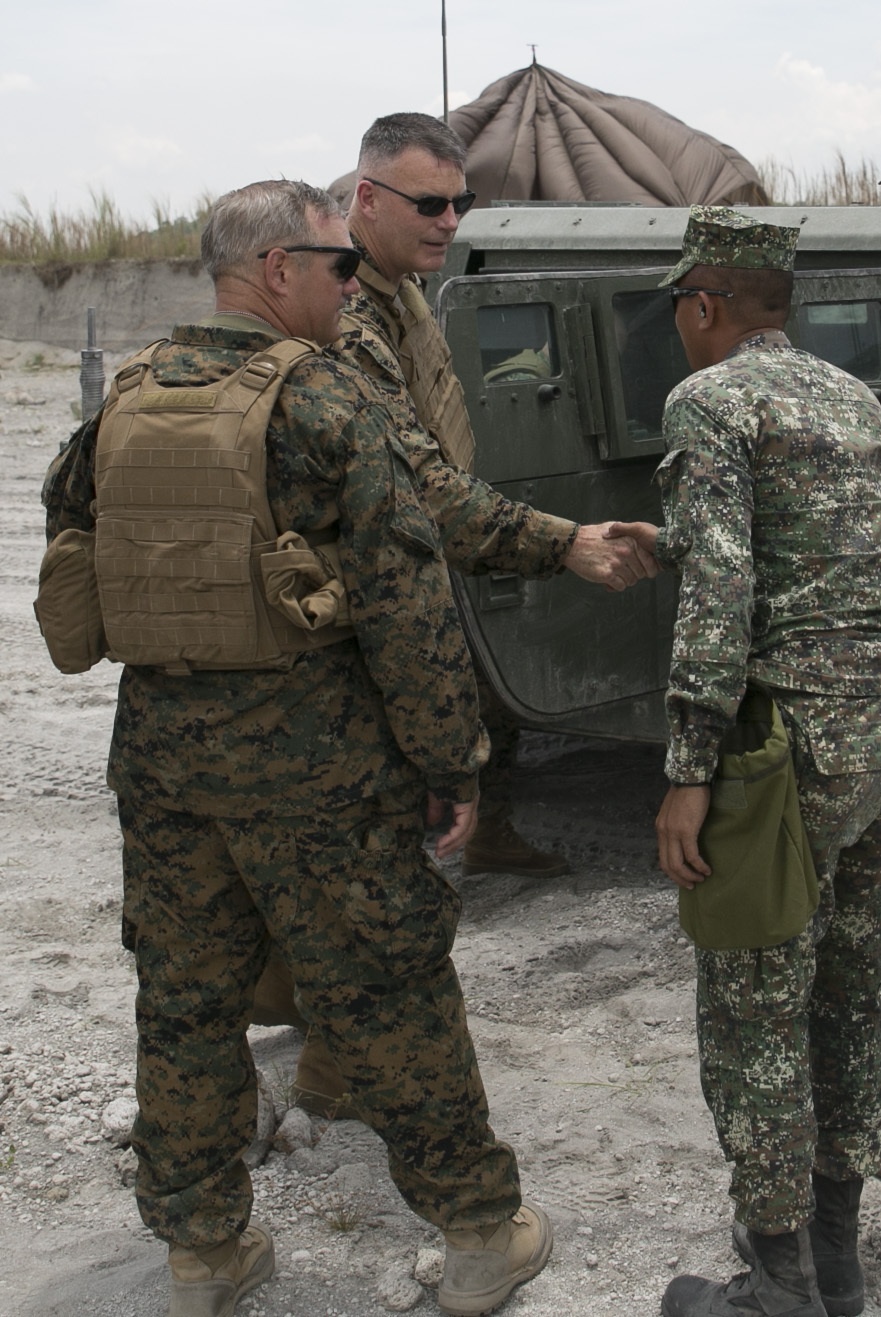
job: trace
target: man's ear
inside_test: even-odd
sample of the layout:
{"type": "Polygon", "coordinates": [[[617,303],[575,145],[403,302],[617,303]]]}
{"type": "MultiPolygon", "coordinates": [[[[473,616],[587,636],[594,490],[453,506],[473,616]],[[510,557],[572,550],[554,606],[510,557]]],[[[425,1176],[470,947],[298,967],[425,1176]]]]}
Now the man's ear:
{"type": "Polygon", "coordinates": [[[260,264],[263,268],[264,281],[267,288],[275,293],[284,289],[289,281],[290,265],[287,254],[280,248],[273,248],[260,264]]]}
{"type": "Polygon", "coordinates": [[[710,328],[713,324],[715,320],[718,307],[718,300],[707,294],[700,292],[698,295],[699,306],[698,311],[698,318],[703,322],[699,328],[704,329],[710,328]]]}
{"type": "Polygon", "coordinates": [[[354,197],[357,202],[360,213],[371,219],[375,214],[377,189],[367,179],[360,179],[356,185],[354,197]]]}

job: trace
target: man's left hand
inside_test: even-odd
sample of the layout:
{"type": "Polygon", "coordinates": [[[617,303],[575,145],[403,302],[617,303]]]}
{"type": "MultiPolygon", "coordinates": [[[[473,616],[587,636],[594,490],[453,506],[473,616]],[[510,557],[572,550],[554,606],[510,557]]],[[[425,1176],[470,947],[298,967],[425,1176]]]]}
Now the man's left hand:
{"type": "Polygon", "coordinates": [[[709,808],[711,793],[709,785],[671,785],[663,802],[655,823],[658,840],[660,867],[675,884],[691,890],[711,874],[711,870],[701,856],[698,847],[698,837],[709,808]]]}
{"type": "Polygon", "coordinates": [[[658,529],[648,523],[607,523],[580,526],[575,540],[563,561],[565,566],[584,579],[616,591],[623,591],[641,579],[655,577],[660,569],[650,549],[642,546],[653,542],[658,529]],[[609,531],[614,525],[615,531],[610,536],[609,531]]]}

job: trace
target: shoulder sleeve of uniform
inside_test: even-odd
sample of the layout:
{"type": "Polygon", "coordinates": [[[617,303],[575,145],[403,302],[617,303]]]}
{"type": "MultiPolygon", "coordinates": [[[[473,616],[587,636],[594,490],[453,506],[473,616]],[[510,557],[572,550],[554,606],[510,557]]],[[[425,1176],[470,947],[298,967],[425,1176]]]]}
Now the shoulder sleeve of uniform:
{"type": "Polygon", "coordinates": [[[381,337],[390,351],[394,353],[401,334],[401,328],[390,305],[386,305],[377,294],[372,294],[362,288],[348,304],[341,320],[342,332],[355,328],[371,331],[381,337]]]}
{"type": "Polygon", "coordinates": [[[319,417],[323,417],[323,429],[327,432],[344,427],[355,411],[366,405],[385,405],[385,399],[373,380],[336,352],[306,357],[295,366],[288,378],[286,387],[288,396],[292,399],[298,415],[313,428],[319,417]]]}
{"type": "Polygon", "coordinates": [[[749,434],[739,432],[724,395],[717,380],[704,371],[695,388],[681,386],[671,396],[664,415],[664,432],[668,451],[655,476],[661,488],[665,525],[656,550],[660,562],[680,570],[681,578],[667,701],[669,736],[666,768],[671,781],[679,783],[705,782],[713,775],[721,734],[733,719],[745,685],[750,638],[754,578],[751,547],[753,497],[749,434]]]}
{"type": "Polygon", "coordinates": [[[422,774],[429,788],[444,799],[469,800],[474,794],[481,750],[473,674],[441,549],[437,529],[388,414],[380,408],[361,407],[340,437],[339,546],[351,617],[364,661],[383,699],[385,711],[400,749],[422,774]]]}
{"type": "Polygon", "coordinates": [[[95,497],[94,474],[94,459],[98,430],[102,413],[100,411],[73,434],[49,466],[42,489],[42,501],[46,511],[46,526],[47,540],[51,541],[65,529],[91,530],[95,524],[91,506],[95,497]]]}
{"type": "Polygon", "coordinates": [[[369,319],[352,318],[348,320],[344,316],[343,333],[334,346],[334,354],[339,360],[369,375],[375,379],[379,379],[409,398],[406,381],[397,356],[387,336],[369,319]]]}

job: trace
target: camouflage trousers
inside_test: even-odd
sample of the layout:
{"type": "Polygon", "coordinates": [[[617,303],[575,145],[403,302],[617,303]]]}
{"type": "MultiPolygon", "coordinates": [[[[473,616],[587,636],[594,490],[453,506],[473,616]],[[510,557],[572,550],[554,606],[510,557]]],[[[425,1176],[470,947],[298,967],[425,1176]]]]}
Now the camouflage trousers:
{"type": "Polygon", "coordinates": [[[226,1240],[245,1228],[253,1200],[250,1179],[242,1157],[256,1131],[256,1082],[246,1032],[255,985],[265,963],[270,936],[295,971],[299,1008],[326,1041],[364,1118],[386,1141],[391,1177],[413,1211],[442,1229],[490,1224],[511,1217],[521,1202],[513,1150],[493,1136],[458,979],[449,956],[459,912],[459,897],[423,852],[420,804],[369,802],[329,818],[291,819],[264,814],[245,819],[217,819],[158,809],[145,800],[120,799],[119,808],[124,840],[125,928],[137,962],[138,1103],[132,1142],[138,1157],[137,1200],[143,1221],[162,1239],[197,1248],[226,1240]]]}
{"type": "Polygon", "coordinates": [[[820,884],[820,906],[808,930],[779,946],[757,950],[697,951],[697,1020],[702,1086],[726,1158],[735,1164],[730,1189],[739,1222],[768,1235],[796,1229],[813,1216],[812,1168],[833,1179],[868,1178],[881,1170],[881,772],[830,778],[817,772],[806,740],[791,723],[802,815],[811,842],[820,884]]]}

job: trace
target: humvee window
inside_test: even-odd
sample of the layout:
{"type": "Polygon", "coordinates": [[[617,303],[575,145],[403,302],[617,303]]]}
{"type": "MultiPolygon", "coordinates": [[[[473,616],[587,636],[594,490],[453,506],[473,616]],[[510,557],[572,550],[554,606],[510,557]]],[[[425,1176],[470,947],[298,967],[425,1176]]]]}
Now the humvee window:
{"type": "Polygon", "coordinates": [[[664,403],[671,389],[690,372],[670,308],[670,300],[666,290],[616,292],[612,299],[616,338],[628,431],[632,438],[645,439],[660,436],[664,403]]]}
{"type": "Polygon", "coordinates": [[[518,381],[546,379],[560,374],[558,349],[550,304],[537,303],[477,307],[477,326],[484,382],[504,384],[518,381]]]}
{"type": "Polygon", "coordinates": [[[836,365],[863,380],[875,382],[881,380],[881,301],[861,301],[860,302],[804,304],[798,308],[798,320],[801,346],[806,350],[836,365]]]}

